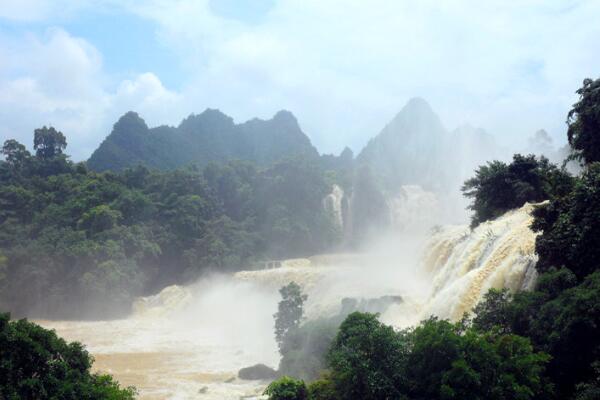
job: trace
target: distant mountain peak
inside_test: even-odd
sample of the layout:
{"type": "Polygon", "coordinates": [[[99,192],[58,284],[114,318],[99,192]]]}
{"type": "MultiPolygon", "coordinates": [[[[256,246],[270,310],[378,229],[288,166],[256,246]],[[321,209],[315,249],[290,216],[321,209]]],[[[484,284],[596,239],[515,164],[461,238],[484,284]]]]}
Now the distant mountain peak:
{"type": "Polygon", "coordinates": [[[424,98],[420,97],[413,97],[408,100],[402,111],[416,111],[423,112],[434,113],[430,105],[424,98]]]}
{"type": "Polygon", "coordinates": [[[191,114],[180,123],[179,127],[184,129],[187,127],[194,126],[199,123],[203,124],[206,123],[212,125],[231,126],[235,125],[233,119],[229,116],[225,114],[218,109],[207,108],[199,114],[191,114]]]}
{"type": "Polygon", "coordinates": [[[113,131],[117,134],[127,134],[132,131],[134,131],[138,133],[147,131],[148,127],[146,123],[136,112],[132,111],[128,111],[120,117],[113,127],[113,131]]]}
{"type": "Polygon", "coordinates": [[[296,118],[293,113],[287,110],[281,110],[276,113],[272,119],[274,121],[283,124],[293,126],[299,126],[296,118]]]}
{"type": "Polygon", "coordinates": [[[411,125],[415,123],[434,123],[441,127],[441,122],[437,114],[433,110],[427,101],[420,97],[412,97],[389,124],[399,123],[411,125]]]}
{"type": "Polygon", "coordinates": [[[402,137],[405,141],[410,136],[416,136],[425,135],[435,137],[445,136],[446,131],[439,117],[433,110],[429,104],[422,97],[413,97],[406,104],[384,128],[377,137],[402,137]]]}
{"type": "Polygon", "coordinates": [[[132,111],[128,111],[120,117],[118,121],[115,123],[115,127],[117,124],[128,123],[134,123],[143,124],[147,129],[147,126],[143,118],[141,118],[137,112],[132,111]]]}

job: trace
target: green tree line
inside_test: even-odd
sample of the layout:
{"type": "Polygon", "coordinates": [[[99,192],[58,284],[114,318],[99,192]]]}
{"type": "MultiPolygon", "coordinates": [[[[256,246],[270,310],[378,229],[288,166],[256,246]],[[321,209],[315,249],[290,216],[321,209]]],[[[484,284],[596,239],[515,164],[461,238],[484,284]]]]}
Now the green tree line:
{"type": "Polygon", "coordinates": [[[211,164],[201,170],[192,168],[161,172],[140,166],[115,173],[90,171],[84,163],[73,163],[64,152],[67,145],[66,136],[52,127],[35,130],[34,155],[16,140],[7,140],[1,150],[5,160],[0,161],[0,309],[12,311],[16,315],[68,318],[111,317],[128,312],[133,297],[155,291],[169,284],[186,282],[208,271],[231,271],[250,267],[253,262],[265,259],[304,256],[318,253],[338,243],[340,233],[333,220],[323,209],[322,200],[331,189],[332,179],[322,168],[303,158],[286,159],[264,168],[245,162],[232,162],[222,165],[211,164]]]}

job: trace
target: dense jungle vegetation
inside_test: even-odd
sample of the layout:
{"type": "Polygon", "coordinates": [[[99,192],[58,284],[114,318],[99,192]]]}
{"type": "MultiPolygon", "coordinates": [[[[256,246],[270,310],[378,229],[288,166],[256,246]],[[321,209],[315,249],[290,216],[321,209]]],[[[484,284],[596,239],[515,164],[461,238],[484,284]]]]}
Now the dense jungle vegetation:
{"type": "Polygon", "coordinates": [[[322,207],[322,199],[330,191],[334,172],[327,173],[309,160],[301,158],[286,159],[264,168],[242,161],[220,165],[210,164],[202,169],[191,168],[160,172],[141,166],[117,172],[93,172],[83,163],[73,163],[64,153],[67,143],[65,136],[53,128],[42,128],[35,131],[35,154],[31,155],[25,146],[13,140],[7,140],[1,150],[6,159],[0,162],[0,308],[18,315],[70,318],[112,317],[127,312],[134,297],[157,290],[169,284],[185,282],[207,271],[229,271],[248,267],[261,260],[315,254],[339,243],[340,233],[332,219],[322,207]]]}

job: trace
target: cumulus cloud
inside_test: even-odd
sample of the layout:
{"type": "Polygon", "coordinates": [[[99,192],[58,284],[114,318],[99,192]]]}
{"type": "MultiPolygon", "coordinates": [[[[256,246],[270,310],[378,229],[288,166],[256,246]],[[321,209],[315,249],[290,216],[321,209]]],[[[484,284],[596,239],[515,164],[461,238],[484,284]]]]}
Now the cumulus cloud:
{"type": "Polygon", "coordinates": [[[51,125],[63,131],[68,136],[69,152],[77,160],[86,158],[110,130],[111,125],[119,115],[130,109],[139,109],[157,118],[165,115],[156,110],[168,111],[165,107],[177,101],[177,96],[165,89],[158,78],[151,73],[144,73],[122,82],[113,90],[110,78],[103,72],[102,57],[96,49],[84,39],[75,37],[60,28],[51,28],[42,37],[30,33],[18,38],[0,37],[1,54],[7,61],[0,66],[0,139],[15,138],[29,146],[32,141],[32,133],[34,129],[43,125],[51,125]]]}
{"type": "MultiPolygon", "coordinates": [[[[91,44],[60,30],[53,30],[44,37],[19,38],[17,47],[0,38],[0,83],[3,93],[0,105],[19,110],[39,109],[36,114],[64,122],[77,133],[80,155],[89,154],[107,132],[118,115],[130,109],[138,110],[151,124],[174,123],[191,112],[198,112],[207,107],[218,107],[239,121],[256,116],[269,117],[282,108],[292,110],[316,145],[323,151],[339,151],[348,143],[357,150],[389,121],[411,96],[426,97],[450,129],[465,122],[486,128],[505,144],[519,142],[518,147],[539,128],[545,128],[559,143],[564,141],[564,118],[584,77],[598,77],[600,69],[600,25],[596,20],[600,7],[597,1],[530,0],[522,2],[434,1],[274,0],[261,8],[262,17],[245,20],[240,14],[221,14],[210,0],[89,1],[84,4],[112,8],[152,22],[156,28],[156,45],[167,47],[177,55],[176,62],[186,74],[177,92],[167,89],[152,71],[117,81],[103,73],[102,58],[91,44]],[[29,61],[38,54],[66,54],[32,68],[7,61],[3,54],[15,48],[12,59],[29,61]]],[[[12,125],[27,124],[29,119],[6,115],[7,111],[0,111],[12,125]]],[[[26,0],[42,4],[53,4],[42,0],[26,0]]]]}
{"type": "Polygon", "coordinates": [[[408,98],[418,95],[427,98],[450,126],[468,122],[484,126],[510,142],[546,126],[554,135],[563,135],[565,114],[575,98],[574,91],[586,76],[596,77],[600,68],[600,25],[595,20],[600,10],[600,3],[591,1],[560,1],[492,2],[463,1],[441,2],[430,0],[416,2],[376,0],[372,1],[329,1],[283,0],[275,2],[260,24],[228,19],[215,14],[208,1],[156,1],[138,7],[132,4],[131,10],[156,22],[161,40],[177,52],[190,68],[190,84],[185,90],[185,97],[209,106],[207,93],[227,111],[242,119],[257,115],[268,116],[279,108],[294,109],[321,149],[336,150],[348,142],[357,147],[378,131],[399,109],[408,98]]]}

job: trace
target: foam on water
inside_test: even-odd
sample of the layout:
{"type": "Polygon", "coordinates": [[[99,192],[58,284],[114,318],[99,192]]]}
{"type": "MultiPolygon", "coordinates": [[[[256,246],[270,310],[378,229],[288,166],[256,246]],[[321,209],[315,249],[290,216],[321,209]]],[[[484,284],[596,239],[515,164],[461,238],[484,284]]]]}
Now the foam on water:
{"type": "Polygon", "coordinates": [[[277,367],[278,355],[273,333],[273,315],[277,308],[280,287],[292,281],[298,282],[308,296],[306,314],[308,318],[336,313],[343,297],[371,298],[389,295],[402,297],[403,302],[390,306],[381,317],[383,321],[398,327],[406,327],[432,315],[455,320],[473,308],[488,289],[505,287],[514,291],[530,288],[535,280],[535,235],[529,228],[533,205],[527,204],[521,208],[471,230],[466,226],[445,226],[434,229],[424,246],[417,238],[408,236],[388,237],[365,254],[338,254],[283,261],[280,268],[239,272],[233,275],[206,278],[189,287],[169,286],[156,295],[138,299],[133,306],[134,313],[125,320],[88,322],[68,321],[38,321],[43,325],[54,329],[66,339],[82,341],[96,358],[95,369],[114,374],[121,383],[138,387],[141,399],[238,399],[245,396],[258,397],[268,382],[239,380],[236,375],[239,368],[259,363],[277,367]]]}

